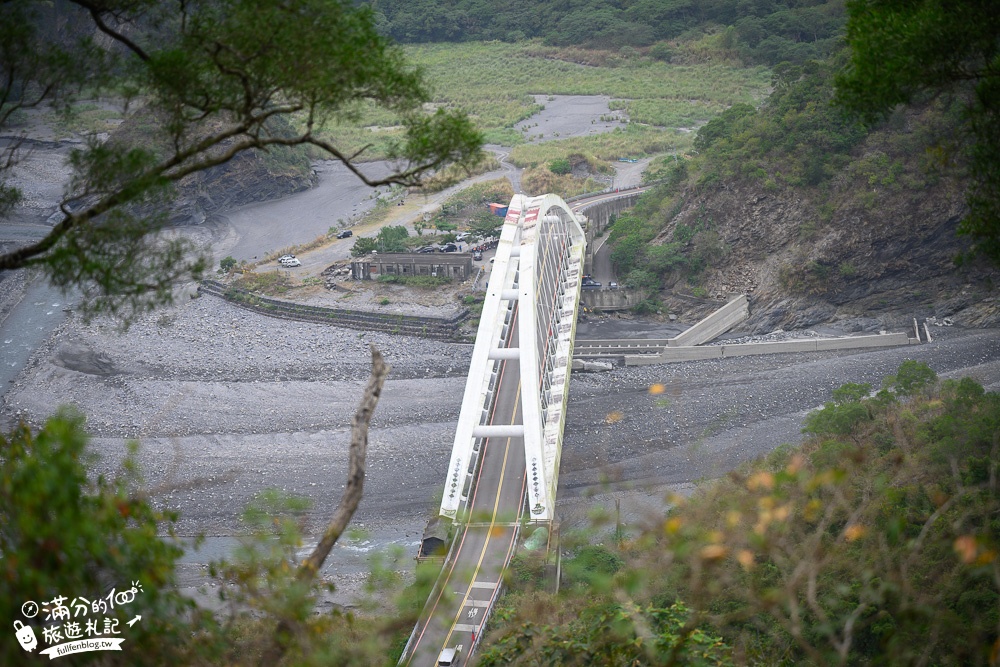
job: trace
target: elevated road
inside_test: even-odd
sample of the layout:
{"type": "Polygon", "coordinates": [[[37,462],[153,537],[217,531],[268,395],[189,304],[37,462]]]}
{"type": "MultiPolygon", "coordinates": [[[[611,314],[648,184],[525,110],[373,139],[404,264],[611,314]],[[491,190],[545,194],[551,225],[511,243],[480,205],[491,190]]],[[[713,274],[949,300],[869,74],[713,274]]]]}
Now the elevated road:
{"type": "MultiPolygon", "coordinates": [[[[462,645],[463,665],[473,643],[473,637],[481,634],[488,610],[498,596],[502,574],[514,551],[518,522],[526,491],[525,459],[520,438],[491,437],[484,440],[482,458],[469,508],[469,522],[461,527],[450,558],[429,603],[429,613],[424,614],[414,632],[409,658],[401,664],[419,666],[435,665],[441,649],[462,645]]],[[[518,361],[510,360],[501,363],[496,403],[489,420],[490,425],[517,425],[522,423],[521,406],[521,378],[518,361]]],[[[519,347],[516,304],[508,349],[519,347]]]]}

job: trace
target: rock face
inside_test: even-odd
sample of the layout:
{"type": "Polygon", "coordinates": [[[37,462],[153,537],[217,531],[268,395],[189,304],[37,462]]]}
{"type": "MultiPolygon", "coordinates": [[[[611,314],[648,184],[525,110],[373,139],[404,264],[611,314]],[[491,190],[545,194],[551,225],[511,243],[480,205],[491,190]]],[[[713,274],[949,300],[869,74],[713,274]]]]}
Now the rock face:
{"type": "MultiPolygon", "coordinates": [[[[172,206],[170,220],[175,225],[199,224],[216,211],[233,208],[250,203],[271,200],[315,186],[317,178],[303,149],[296,147],[273,146],[268,151],[252,150],[242,152],[223,164],[186,176],[177,184],[177,196],[172,206]]],[[[162,125],[152,113],[141,110],[126,119],[110,137],[108,141],[141,146],[164,151],[168,145],[158,128],[162,125]]],[[[269,130],[275,136],[288,135],[292,130],[285,120],[274,119],[269,130]]],[[[215,150],[223,152],[228,146],[225,142],[215,150]]],[[[212,131],[212,127],[201,128],[206,134],[212,131]]]]}
{"type": "Polygon", "coordinates": [[[269,163],[268,156],[258,151],[247,151],[235,157],[227,163],[189,176],[181,181],[171,220],[176,225],[199,224],[216,211],[233,208],[250,203],[275,199],[310,188],[316,183],[316,175],[307,163],[298,169],[275,169],[269,163]]]}
{"type": "Polygon", "coordinates": [[[956,323],[968,326],[994,326],[1000,323],[999,272],[980,260],[959,269],[953,259],[969,247],[968,240],[955,234],[965,209],[964,182],[944,177],[927,187],[871,186],[862,179],[851,179],[841,174],[821,193],[791,188],[767,188],[760,180],[727,181],[719,187],[688,195],[682,209],[661,234],[658,241],[671,240],[678,224],[705,231],[720,248],[702,283],[715,299],[731,293],[745,293],[751,298],[751,317],[746,325],[754,332],[799,328],[841,320],[855,320],[863,330],[908,323],[914,317],[953,317],[956,323]]]}

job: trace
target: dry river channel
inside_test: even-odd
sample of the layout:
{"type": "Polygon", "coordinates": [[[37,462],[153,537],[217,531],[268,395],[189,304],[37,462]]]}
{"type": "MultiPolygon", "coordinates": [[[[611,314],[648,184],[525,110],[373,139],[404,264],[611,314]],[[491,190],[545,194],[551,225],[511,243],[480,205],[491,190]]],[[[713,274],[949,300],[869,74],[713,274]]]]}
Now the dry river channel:
{"type": "MultiPolygon", "coordinates": [[[[52,318],[30,340],[6,385],[0,414],[4,427],[21,418],[37,426],[60,405],[74,405],[86,415],[93,448],[100,457],[93,474],[114,475],[130,439],[140,440],[139,460],[155,504],[179,510],[178,534],[209,538],[181,561],[181,583],[187,589],[205,588],[204,601],[212,599],[211,584],[206,584],[205,563],[230,554],[244,529],[240,515],[254,495],[271,487],[310,498],[313,507],[306,515],[307,535],[315,538],[339,499],[345,478],[349,423],[368,372],[370,344],[381,350],[393,368],[372,424],[365,495],[353,522],[358,531],[335,548],[322,573],[338,590],[323,603],[354,605],[362,595],[372,557],[387,558],[405,582],[411,575],[420,535],[443,485],[472,346],[280,320],[249,312],[210,296],[188,299],[144,317],[123,334],[111,320],[84,325],[50,292],[29,291],[0,327],[5,353],[28,331],[30,318],[52,318]]],[[[689,492],[697,480],[719,475],[782,444],[799,442],[803,416],[830,398],[830,391],[845,382],[879,382],[908,357],[927,362],[943,377],[972,376],[991,390],[1000,389],[1000,331],[934,328],[934,343],[897,349],[746,357],[573,375],[561,472],[558,510],[564,529],[584,528],[594,506],[612,507],[620,499],[624,522],[638,522],[662,508],[668,491],[689,492]],[[666,386],[662,395],[648,393],[653,383],[666,386]]],[[[679,330],[676,324],[590,319],[579,326],[578,337],[665,337],[679,330]]],[[[252,237],[267,241],[267,234],[241,234],[233,227],[190,231],[232,248],[252,237]]],[[[284,199],[290,220],[303,212],[302,194],[284,199]]],[[[269,219],[280,219],[279,201],[259,205],[269,219]]],[[[254,227],[252,207],[235,215],[242,226],[254,227]]],[[[322,179],[321,187],[336,188],[336,179],[322,179]]],[[[15,284],[9,276],[0,286],[8,291],[15,284]]],[[[559,113],[551,100],[545,112],[559,113]]]]}

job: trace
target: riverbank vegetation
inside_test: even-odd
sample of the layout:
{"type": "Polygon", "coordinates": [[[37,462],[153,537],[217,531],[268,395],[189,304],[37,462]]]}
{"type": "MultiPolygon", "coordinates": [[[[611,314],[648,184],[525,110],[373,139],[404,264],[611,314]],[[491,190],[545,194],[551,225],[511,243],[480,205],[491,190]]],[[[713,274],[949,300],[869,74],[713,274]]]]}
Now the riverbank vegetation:
{"type": "MultiPolygon", "coordinates": [[[[513,44],[469,42],[410,45],[404,49],[409,59],[423,69],[434,91],[434,105],[462,109],[472,117],[488,143],[517,146],[535,129],[515,130],[515,126],[541,109],[547,95],[603,95],[619,100],[613,108],[626,109],[632,122],[645,126],[636,133],[588,138],[605,147],[599,152],[615,157],[625,154],[651,154],[682,144],[685,131],[704,123],[729,106],[737,103],[756,104],[766,95],[771,79],[766,67],[714,61],[672,64],[638,53],[599,58],[600,65],[581,64],[565,59],[565,50],[535,42],[513,44]]],[[[367,146],[366,159],[380,158],[401,127],[391,113],[359,107],[323,127],[325,133],[355,150],[367,146]]],[[[558,152],[558,141],[544,144],[558,152]]]]}

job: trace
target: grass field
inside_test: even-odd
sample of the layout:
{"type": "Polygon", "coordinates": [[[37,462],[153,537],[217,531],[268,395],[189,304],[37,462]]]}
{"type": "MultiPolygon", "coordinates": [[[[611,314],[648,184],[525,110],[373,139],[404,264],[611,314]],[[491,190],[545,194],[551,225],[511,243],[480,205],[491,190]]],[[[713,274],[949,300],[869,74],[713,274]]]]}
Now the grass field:
{"type": "Polygon", "coordinates": [[[680,127],[694,120],[706,120],[733,103],[758,101],[765,95],[770,82],[770,73],[764,68],[741,68],[720,64],[674,66],[645,58],[615,59],[615,67],[584,65],[557,59],[561,52],[532,43],[513,44],[491,43],[433,44],[411,46],[405,50],[411,61],[424,68],[435,91],[435,101],[460,106],[474,116],[484,128],[509,127],[533,113],[533,94],[604,95],[627,100],[641,100],[632,119],[640,123],[667,124],[661,121],[677,122],[680,127]]]}
{"type": "MultiPolygon", "coordinates": [[[[424,70],[436,104],[461,108],[473,117],[489,142],[515,146],[523,142],[522,135],[512,127],[539,110],[532,94],[607,95],[614,98],[613,107],[626,109],[632,122],[627,131],[602,136],[545,143],[542,147],[521,146],[517,154],[521,163],[537,163],[577,151],[606,159],[625,154],[639,155],[687,148],[693,135],[679,131],[699,126],[736,102],[757,103],[767,94],[771,74],[763,67],[742,68],[726,64],[672,65],[637,56],[629,58],[618,55],[594,59],[602,65],[581,64],[564,59],[568,52],[533,43],[489,43],[435,44],[414,45],[404,48],[409,60],[424,70]]],[[[381,155],[387,142],[399,137],[395,118],[387,112],[358,108],[345,115],[342,125],[329,125],[325,131],[342,143],[349,152],[371,143],[368,153],[373,158],[381,155]]]]}

